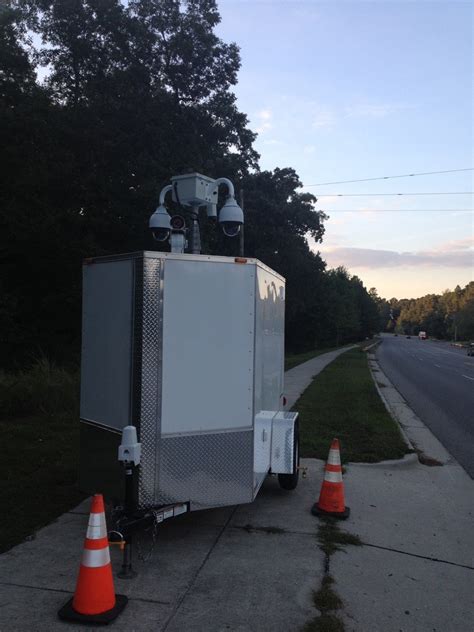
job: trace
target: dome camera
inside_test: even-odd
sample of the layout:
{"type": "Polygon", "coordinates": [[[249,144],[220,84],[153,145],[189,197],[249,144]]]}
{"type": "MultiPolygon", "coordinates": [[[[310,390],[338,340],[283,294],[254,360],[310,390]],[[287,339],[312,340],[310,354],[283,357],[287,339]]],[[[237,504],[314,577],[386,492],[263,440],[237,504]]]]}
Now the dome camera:
{"type": "Polygon", "coordinates": [[[186,227],[185,218],[180,215],[174,215],[170,220],[170,226],[173,231],[185,231],[186,227]]]}
{"type": "Polygon", "coordinates": [[[152,215],[149,221],[149,228],[151,229],[152,235],[155,240],[159,242],[163,242],[167,240],[169,236],[170,232],[170,217],[166,209],[163,205],[160,205],[152,215]]]}
{"type": "Polygon", "coordinates": [[[243,212],[233,196],[229,196],[226,201],[219,214],[219,222],[225,235],[228,237],[235,237],[239,234],[241,225],[243,225],[244,221],[243,212]]]}
{"type": "Polygon", "coordinates": [[[241,223],[235,222],[226,222],[222,223],[222,229],[224,233],[227,237],[233,237],[237,236],[240,231],[241,223]]]}

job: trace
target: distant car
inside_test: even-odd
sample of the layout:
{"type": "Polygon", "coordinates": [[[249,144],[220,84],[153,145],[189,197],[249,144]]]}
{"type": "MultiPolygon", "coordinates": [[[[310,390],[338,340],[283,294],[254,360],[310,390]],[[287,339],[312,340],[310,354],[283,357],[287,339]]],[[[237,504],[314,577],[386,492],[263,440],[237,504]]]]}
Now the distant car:
{"type": "Polygon", "coordinates": [[[406,338],[409,339],[411,338],[411,335],[407,335],[406,338]]]}
{"type": "Polygon", "coordinates": [[[398,337],[398,334],[396,333],[393,335],[396,337],[398,337]]]}
{"type": "Polygon", "coordinates": [[[467,351],[467,355],[470,356],[474,356],[474,342],[471,342],[469,346],[467,351]]]}
{"type": "Polygon", "coordinates": [[[418,338],[421,340],[425,340],[427,339],[427,335],[425,331],[420,331],[418,335],[418,338]]]}

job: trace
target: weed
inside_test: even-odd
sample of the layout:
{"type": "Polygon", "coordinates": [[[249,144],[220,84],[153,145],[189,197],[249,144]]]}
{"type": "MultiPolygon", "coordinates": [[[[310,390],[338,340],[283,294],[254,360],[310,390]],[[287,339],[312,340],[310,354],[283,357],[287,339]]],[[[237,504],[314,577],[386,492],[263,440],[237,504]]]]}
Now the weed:
{"type": "Polygon", "coordinates": [[[344,531],[340,531],[335,519],[331,518],[324,518],[319,523],[317,537],[320,547],[326,554],[328,556],[332,555],[334,552],[342,550],[341,547],[347,545],[361,546],[362,542],[359,537],[344,531]]]}
{"type": "Polygon", "coordinates": [[[332,587],[334,580],[329,574],[324,576],[320,590],[314,592],[313,597],[314,605],[321,613],[325,613],[330,610],[336,610],[342,608],[342,601],[332,587]]]}
{"type": "Polygon", "coordinates": [[[302,628],[302,632],[344,632],[344,624],[337,616],[325,613],[310,621],[302,628]]]}

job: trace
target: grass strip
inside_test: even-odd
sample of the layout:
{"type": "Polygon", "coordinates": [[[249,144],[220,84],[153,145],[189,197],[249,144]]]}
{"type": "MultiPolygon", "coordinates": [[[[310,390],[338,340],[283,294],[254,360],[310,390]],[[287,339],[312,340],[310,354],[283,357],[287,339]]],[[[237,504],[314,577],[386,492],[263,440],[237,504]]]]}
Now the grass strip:
{"type": "Polygon", "coordinates": [[[331,440],[336,436],[341,442],[342,458],[344,462],[378,462],[384,460],[402,458],[409,450],[404,441],[397,425],[387,411],[377,392],[368,367],[367,353],[356,347],[344,353],[337,358],[317,376],[295,405],[295,409],[299,412],[301,447],[301,455],[326,460],[331,440]]]}
{"type": "Polygon", "coordinates": [[[79,503],[85,497],[77,490],[78,446],[79,425],[76,416],[63,414],[55,416],[40,415],[0,421],[0,443],[2,447],[2,478],[0,482],[0,505],[2,509],[2,519],[0,525],[0,552],[4,552],[79,503]]]}

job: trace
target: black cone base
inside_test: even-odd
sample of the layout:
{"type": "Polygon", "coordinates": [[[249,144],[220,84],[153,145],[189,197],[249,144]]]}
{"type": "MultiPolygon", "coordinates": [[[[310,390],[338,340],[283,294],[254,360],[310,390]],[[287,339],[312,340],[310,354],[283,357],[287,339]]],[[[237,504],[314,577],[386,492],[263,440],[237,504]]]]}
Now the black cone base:
{"type": "Polygon", "coordinates": [[[350,514],[350,508],[346,506],[343,512],[328,512],[319,508],[317,502],[311,507],[311,512],[314,516],[323,517],[331,517],[344,520],[348,518],[350,514]]]}
{"type": "Polygon", "coordinates": [[[58,611],[58,615],[61,620],[72,621],[80,623],[98,625],[106,625],[115,620],[124,609],[128,602],[128,597],[116,594],[116,604],[112,609],[102,613],[93,615],[87,615],[76,612],[72,607],[73,597],[58,611]]]}

